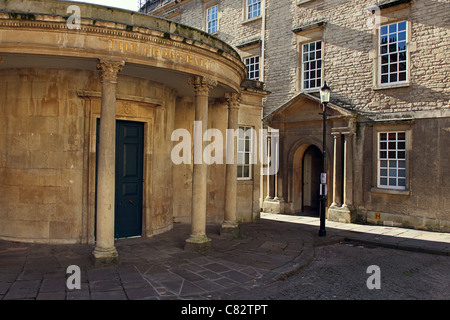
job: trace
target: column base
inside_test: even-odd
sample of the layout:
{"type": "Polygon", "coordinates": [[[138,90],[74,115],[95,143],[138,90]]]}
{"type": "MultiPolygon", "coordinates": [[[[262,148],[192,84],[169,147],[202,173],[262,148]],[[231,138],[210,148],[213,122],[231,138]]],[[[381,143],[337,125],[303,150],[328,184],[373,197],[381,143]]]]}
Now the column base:
{"type": "Polygon", "coordinates": [[[111,265],[116,264],[119,262],[118,253],[115,247],[106,249],[96,247],[92,253],[95,267],[96,266],[111,265]]]}
{"type": "Polygon", "coordinates": [[[220,236],[231,240],[240,237],[240,233],[239,224],[235,221],[224,221],[221,226],[220,229],[220,236]]]}
{"type": "Polygon", "coordinates": [[[211,239],[210,239],[205,235],[191,235],[186,241],[184,248],[185,250],[189,251],[193,251],[197,252],[201,254],[206,254],[209,249],[210,249],[211,245],[211,239]]]}
{"type": "Polygon", "coordinates": [[[345,204],[340,207],[338,206],[331,206],[328,210],[328,220],[333,221],[345,223],[352,223],[356,221],[356,213],[352,206],[350,206],[345,204]]]}
{"type": "Polygon", "coordinates": [[[275,197],[277,198],[266,200],[268,199],[264,200],[263,205],[263,212],[268,213],[277,214],[284,213],[285,209],[285,203],[283,198],[281,198],[275,197]]]}

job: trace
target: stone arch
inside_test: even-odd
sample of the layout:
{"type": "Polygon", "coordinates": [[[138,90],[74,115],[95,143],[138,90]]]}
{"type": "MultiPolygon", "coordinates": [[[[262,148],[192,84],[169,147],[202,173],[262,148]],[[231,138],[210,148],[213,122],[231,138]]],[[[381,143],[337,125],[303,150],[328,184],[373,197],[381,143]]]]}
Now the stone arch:
{"type": "MultiPolygon", "coordinates": [[[[315,146],[323,153],[323,146],[321,140],[312,136],[308,136],[300,139],[295,142],[289,151],[288,156],[288,172],[287,176],[288,182],[288,199],[290,213],[295,213],[302,212],[303,208],[302,197],[303,199],[303,190],[302,186],[303,182],[303,160],[305,153],[311,146],[315,146]]],[[[326,158],[328,173],[328,177],[332,176],[330,172],[331,167],[330,162],[330,150],[328,145],[327,148],[327,160],[326,158]]],[[[329,180],[328,182],[329,189],[330,189],[331,184],[329,180]]],[[[328,190],[329,195],[332,191],[328,190]]]]}

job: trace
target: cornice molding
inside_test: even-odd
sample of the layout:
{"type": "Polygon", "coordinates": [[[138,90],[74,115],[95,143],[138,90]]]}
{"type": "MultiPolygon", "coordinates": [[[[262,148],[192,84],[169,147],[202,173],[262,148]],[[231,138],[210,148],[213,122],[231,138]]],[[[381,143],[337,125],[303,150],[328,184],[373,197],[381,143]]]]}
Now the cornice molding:
{"type": "Polygon", "coordinates": [[[68,29],[65,20],[59,16],[43,15],[35,14],[35,20],[19,20],[8,17],[8,13],[0,13],[0,28],[13,28],[36,29],[41,29],[61,31],[64,30],[68,33],[83,34],[98,34],[104,36],[120,37],[131,40],[149,42],[162,45],[168,45],[195,52],[200,53],[204,50],[217,54],[229,60],[240,61],[240,57],[232,55],[219,48],[210,45],[210,44],[176,34],[138,26],[132,26],[120,23],[108,22],[82,18],[82,22],[79,29],[68,29]],[[59,21],[54,20],[59,17],[59,21]],[[99,24],[98,26],[93,24],[99,24]]]}

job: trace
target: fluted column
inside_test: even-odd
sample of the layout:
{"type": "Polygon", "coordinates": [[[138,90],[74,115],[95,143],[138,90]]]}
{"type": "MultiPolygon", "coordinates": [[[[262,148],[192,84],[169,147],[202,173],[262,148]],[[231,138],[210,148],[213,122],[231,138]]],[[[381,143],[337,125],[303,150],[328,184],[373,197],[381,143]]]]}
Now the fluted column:
{"type": "Polygon", "coordinates": [[[202,156],[204,148],[203,135],[207,129],[208,119],[208,100],[210,90],[218,84],[215,79],[199,76],[195,76],[188,79],[189,84],[193,86],[195,91],[195,113],[194,146],[194,162],[193,169],[192,190],[191,233],[190,237],[186,240],[186,245],[189,247],[193,245],[198,247],[202,247],[208,244],[210,240],[206,235],[206,216],[207,194],[207,164],[203,161],[202,156]]]}
{"type": "Polygon", "coordinates": [[[99,60],[97,67],[101,72],[102,93],[101,98],[101,106],[99,136],[97,168],[97,195],[96,246],[93,252],[94,257],[99,261],[106,262],[112,262],[117,259],[118,254],[114,244],[115,193],[115,180],[116,112],[116,95],[117,75],[122,69],[124,65],[124,61],[99,60]]]}
{"type": "MultiPolygon", "coordinates": [[[[232,163],[226,163],[225,205],[224,220],[222,224],[222,231],[229,232],[229,229],[236,229],[238,225],[236,217],[237,205],[237,142],[233,135],[227,135],[227,154],[232,151],[234,154],[232,163]]],[[[241,97],[241,95],[237,93],[226,94],[228,106],[228,129],[235,133],[239,126],[238,122],[239,108],[241,97]]]]}

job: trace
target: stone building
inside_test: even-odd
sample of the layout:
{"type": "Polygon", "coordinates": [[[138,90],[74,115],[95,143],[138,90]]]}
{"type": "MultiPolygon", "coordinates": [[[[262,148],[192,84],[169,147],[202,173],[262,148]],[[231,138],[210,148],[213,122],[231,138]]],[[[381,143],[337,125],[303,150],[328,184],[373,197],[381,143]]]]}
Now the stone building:
{"type": "Polygon", "coordinates": [[[322,109],[318,93],[325,80],[332,90],[332,97],[328,110],[326,163],[328,176],[328,203],[327,218],[333,220],[391,225],[450,232],[450,203],[447,195],[450,191],[450,168],[447,163],[450,156],[450,64],[447,53],[450,43],[449,18],[450,2],[445,0],[207,0],[153,1],[147,3],[151,13],[201,29],[230,44],[240,53],[248,69],[248,77],[264,82],[265,88],[272,93],[264,99],[263,123],[271,128],[279,130],[279,170],[277,175],[264,177],[260,201],[262,209],[269,212],[299,213],[316,212],[322,163],[322,109]]]}
{"type": "MultiPolygon", "coordinates": [[[[238,222],[254,221],[259,215],[259,166],[255,164],[253,170],[254,178],[239,185],[236,176],[245,171],[242,164],[217,161],[207,165],[208,156],[196,161],[190,145],[205,151],[212,141],[205,130],[212,127],[225,137],[225,130],[246,126],[259,129],[261,125],[262,99],[267,93],[246,78],[246,69],[236,51],[224,42],[198,30],[173,22],[134,12],[81,3],[48,0],[42,1],[9,1],[0,1],[0,178],[0,239],[21,241],[55,243],[95,243],[94,256],[100,259],[115,259],[117,255],[114,245],[114,238],[137,236],[149,237],[170,230],[175,222],[192,223],[192,234],[186,244],[207,244],[209,240],[205,232],[206,223],[222,224],[223,230],[233,230],[238,222]],[[175,153],[175,146],[183,141],[189,147],[175,153]],[[180,131],[188,135],[188,142],[173,133],[180,131]],[[191,138],[200,137],[200,144],[191,144],[191,138]],[[184,163],[176,163],[180,157],[184,163]]],[[[228,151],[239,158],[239,153],[235,142],[228,151]]],[[[238,135],[239,144],[248,138],[238,135]]],[[[226,146],[216,145],[215,153],[226,146]]]]}

